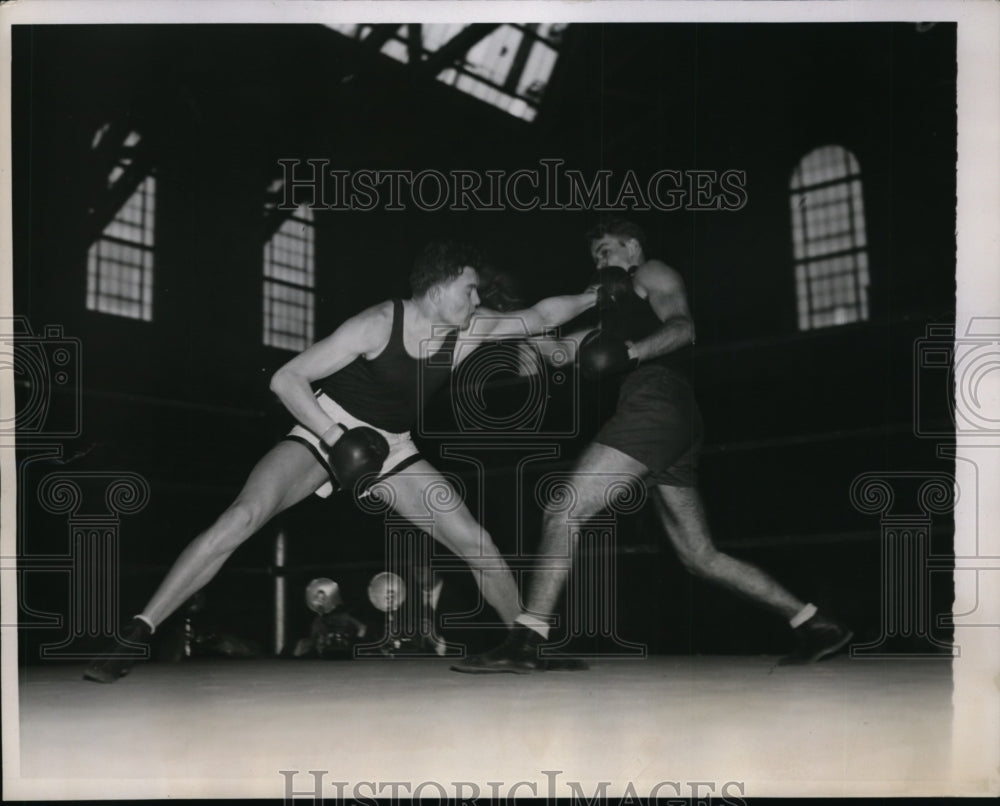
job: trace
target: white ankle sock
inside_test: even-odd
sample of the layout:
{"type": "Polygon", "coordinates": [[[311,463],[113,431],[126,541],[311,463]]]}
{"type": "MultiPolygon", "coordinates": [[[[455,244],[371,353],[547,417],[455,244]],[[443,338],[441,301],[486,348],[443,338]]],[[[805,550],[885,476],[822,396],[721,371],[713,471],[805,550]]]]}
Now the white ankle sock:
{"type": "Polygon", "coordinates": [[[814,616],[819,611],[813,603],[807,603],[789,622],[792,628],[796,628],[804,623],[814,616]]]}
{"type": "Polygon", "coordinates": [[[155,625],[148,618],[141,614],[137,614],[133,617],[142,621],[149,627],[151,635],[155,633],[155,625]]]}
{"type": "Polygon", "coordinates": [[[544,620],[530,614],[523,613],[515,618],[515,623],[525,626],[547,639],[549,632],[549,624],[544,620]]]}

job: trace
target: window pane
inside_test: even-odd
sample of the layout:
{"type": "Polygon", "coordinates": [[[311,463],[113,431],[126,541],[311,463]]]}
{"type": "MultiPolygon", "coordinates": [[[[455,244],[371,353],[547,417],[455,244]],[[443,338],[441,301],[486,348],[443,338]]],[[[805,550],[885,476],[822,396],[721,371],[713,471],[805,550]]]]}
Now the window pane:
{"type": "Polygon", "coordinates": [[[91,310],[148,321],[152,320],[152,295],[154,228],[153,201],[155,194],[155,177],[149,176],[139,185],[88,251],[86,307],[91,310]]]}
{"type": "Polygon", "coordinates": [[[291,218],[286,219],[264,247],[263,278],[263,341],[265,345],[291,350],[301,351],[310,345],[314,339],[313,320],[314,292],[314,228],[312,211],[302,205],[291,218]]]}
{"type": "Polygon", "coordinates": [[[837,325],[868,319],[868,275],[862,191],[859,166],[854,156],[840,146],[828,145],[814,150],[804,157],[794,171],[790,183],[790,209],[796,281],[799,329],[805,329],[837,325]]]}

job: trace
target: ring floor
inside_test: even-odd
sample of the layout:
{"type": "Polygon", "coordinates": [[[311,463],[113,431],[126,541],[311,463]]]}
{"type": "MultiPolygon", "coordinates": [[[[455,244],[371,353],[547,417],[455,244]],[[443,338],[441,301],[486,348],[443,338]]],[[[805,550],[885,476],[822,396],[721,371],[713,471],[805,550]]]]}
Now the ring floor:
{"type": "Polygon", "coordinates": [[[22,667],[19,676],[19,755],[11,758],[18,787],[82,798],[147,797],[282,797],[290,792],[309,795],[319,781],[324,797],[389,797],[398,781],[397,795],[435,798],[487,796],[589,796],[609,782],[602,794],[648,797],[657,785],[659,797],[948,793],[951,770],[952,679],[949,660],[861,660],[842,656],[808,667],[780,667],[772,657],[665,656],[642,659],[594,661],[589,671],[517,675],[467,675],[450,672],[447,659],[379,659],[348,661],[194,660],[178,664],[141,664],[113,686],[82,682],[80,664],[22,667]]]}

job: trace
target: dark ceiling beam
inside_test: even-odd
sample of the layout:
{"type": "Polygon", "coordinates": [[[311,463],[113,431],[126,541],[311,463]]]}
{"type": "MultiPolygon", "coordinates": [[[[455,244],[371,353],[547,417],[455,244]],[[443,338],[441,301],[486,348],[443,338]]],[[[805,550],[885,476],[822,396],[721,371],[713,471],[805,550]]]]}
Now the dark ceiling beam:
{"type": "Polygon", "coordinates": [[[104,178],[117,162],[122,149],[130,131],[129,124],[120,118],[115,120],[109,121],[108,128],[104,133],[100,141],[93,150],[92,158],[89,162],[92,172],[104,178]]]}
{"type": "Polygon", "coordinates": [[[407,27],[407,37],[408,59],[409,64],[413,65],[421,62],[423,57],[422,27],[420,23],[410,23],[407,27]]]}
{"type": "Polygon", "coordinates": [[[133,149],[126,149],[124,144],[131,129],[129,123],[123,118],[108,121],[108,127],[97,146],[91,149],[90,157],[87,162],[87,175],[89,208],[97,208],[101,198],[108,191],[107,180],[110,173],[126,153],[131,157],[133,149]]]}
{"type": "Polygon", "coordinates": [[[275,207],[265,208],[261,232],[261,242],[265,243],[271,239],[281,226],[295,211],[295,209],[282,209],[277,206],[283,196],[283,191],[280,191],[270,199],[275,203],[275,207]]]}
{"type": "Polygon", "coordinates": [[[379,24],[374,26],[368,34],[362,41],[366,49],[377,52],[395,35],[401,26],[390,24],[379,24]]]}
{"type": "Polygon", "coordinates": [[[137,149],[132,152],[132,161],[114,183],[99,196],[88,212],[84,231],[87,246],[96,240],[139,185],[152,170],[152,160],[148,149],[137,149]]]}
{"type": "Polygon", "coordinates": [[[426,60],[415,66],[415,73],[421,77],[433,77],[457,60],[498,27],[498,24],[471,24],[462,30],[435,52],[429,55],[426,60]]]}
{"type": "MultiPolygon", "coordinates": [[[[510,68],[507,79],[503,87],[504,91],[511,95],[516,95],[518,83],[520,82],[524,69],[536,41],[535,38],[529,35],[523,35],[518,47],[510,68]]],[[[534,30],[534,25],[525,26],[530,30],[534,30]]]]}

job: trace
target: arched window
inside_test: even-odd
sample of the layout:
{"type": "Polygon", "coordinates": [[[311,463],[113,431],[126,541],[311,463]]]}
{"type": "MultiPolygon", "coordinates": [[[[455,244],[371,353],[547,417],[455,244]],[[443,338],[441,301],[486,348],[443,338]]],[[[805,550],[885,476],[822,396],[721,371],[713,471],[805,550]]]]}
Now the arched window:
{"type": "Polygon", "coordinates": [[[812,151],[802,158],[792,175],[790,186],[790,201],[797,293],[799,330],[805,330],[849,323],[868,319],[868,291],[869,281],[867,247],[860,167],[855,156],[839,145],[826,145],[812,151]]]}
{"type": "Polygon", "coordinates": [[[298,351],[304,350],[314,340],[314,227],[312,211],[303,204],[290,217],[286,219],[264,246],[263,284],[263,343],[269,346],[298,351]]]}

